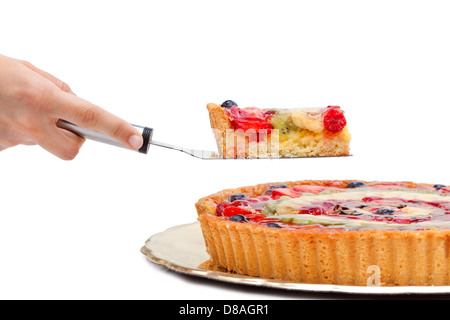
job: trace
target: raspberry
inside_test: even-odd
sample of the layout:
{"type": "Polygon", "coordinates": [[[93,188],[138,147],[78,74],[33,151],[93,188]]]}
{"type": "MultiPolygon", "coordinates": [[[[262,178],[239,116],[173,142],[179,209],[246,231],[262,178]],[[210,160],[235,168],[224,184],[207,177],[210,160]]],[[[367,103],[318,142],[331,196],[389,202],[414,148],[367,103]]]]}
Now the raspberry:
{"type": "Polygon", "coordinates": [[[336,133],[342,130],[346,125],[346,120],[344,114],[345,113],[341,110],[339,106],[328,106],[324,112],[324,117],[323,119],[324,127],[329,131],[336,133]]]}

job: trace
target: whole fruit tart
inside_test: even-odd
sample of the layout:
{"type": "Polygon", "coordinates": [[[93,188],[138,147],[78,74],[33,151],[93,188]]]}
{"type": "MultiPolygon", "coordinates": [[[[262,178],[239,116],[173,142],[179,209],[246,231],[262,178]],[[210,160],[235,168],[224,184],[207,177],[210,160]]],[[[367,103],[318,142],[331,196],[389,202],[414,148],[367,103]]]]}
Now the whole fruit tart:
{"type": "Polygon", "coordinates": [[[339,106],[328,106],[324,108],[284,109],[263,109],[254,107],[240,108],[233,100],[228,100],[219,105],[210,102],[207,106],[211,124],[221,156],[225,158],[254,158],[336,156],[349,155],[349,144],[351,138],[347,126],[347,122],[343,112],[339,106]]]}
{"type": "Polygon", "coordinates": [[[405,182],[373,182],[349,180],[303,181],[264,184],[225,190],[201,199],[195,204],[207,249],[213,265],[239,274],[270,279],[303,283],[349,285],[368,285],[370,277],[378,271],[378,286],[434,286],[450,285],[450,186],[405,182]]]}

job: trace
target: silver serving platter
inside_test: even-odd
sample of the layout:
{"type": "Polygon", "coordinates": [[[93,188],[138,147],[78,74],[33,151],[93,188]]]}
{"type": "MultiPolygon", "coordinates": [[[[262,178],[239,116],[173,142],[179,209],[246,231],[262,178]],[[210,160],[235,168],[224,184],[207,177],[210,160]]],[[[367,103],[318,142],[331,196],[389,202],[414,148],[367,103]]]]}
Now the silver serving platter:
{"type": "Polygon", "coordinates": [[[353,286],[331,285],[299,283],[278,281],[254,277],[244,276],[229,272],[211,269],[207,263],[211,257],[207,254],[199,222],[189,224],[181,225],[170,228],[163,232],[155,234],[149,238],[141,249],[141,252],[146,255],[151,262],[161,265],[169,269],[183,274],[231,283],[273,288],[296,291],[327,293],[399,295],[402,294],[450,294],[450,286],[397,286],[393,287],[379,286],[353,286]]]}

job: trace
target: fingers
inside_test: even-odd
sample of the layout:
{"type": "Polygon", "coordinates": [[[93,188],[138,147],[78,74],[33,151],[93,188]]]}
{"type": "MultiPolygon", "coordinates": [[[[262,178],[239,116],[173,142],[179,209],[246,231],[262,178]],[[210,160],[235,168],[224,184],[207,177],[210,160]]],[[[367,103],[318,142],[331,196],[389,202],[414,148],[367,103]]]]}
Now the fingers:
{"type": "Polygon", "coordinates": [[[19,145],[39,145],[47,151],[64,160],[73,160],[78,153],[85,140],[77,135],[66,130],[58,128],[55,123],[54,125],[37,121],[35,125],[39,128],[39,134],[27,131],[18,131],[4,126],[0,126],[0,151],[19,145]]]}
{"type": "Polygon", "coordinates": [[[50,81],[60,89],[65,92],[69,93],[74,94],[69,85],[59,79],[51,74],[38,68],[32,64],[26,61],[21,60],[17,60],[21,63],[27,67],[40,75],[50,81]]]}
{"type": "Polygon", "coordinates": [[[58,116],[62,119],[66,120],[84,128],[97,130],[107,134],[124,145],[137,150],[143,145],[143,139],[141,135],[132,125],[125,121],[101,108],[86,101],[76,96],[62,92],[60,92],[55,97],[55,101],[58,105],[58,116]]]}
{"type": "Polygon", "coordinates": [[[73,160],[77,155],[85,140],[77,135],[63,129],[57,128],[55,124],[55,128],[52,127],[46,135],[46,139],[42,140],[39,144],[41,147],[63,160],[73,160]]]}

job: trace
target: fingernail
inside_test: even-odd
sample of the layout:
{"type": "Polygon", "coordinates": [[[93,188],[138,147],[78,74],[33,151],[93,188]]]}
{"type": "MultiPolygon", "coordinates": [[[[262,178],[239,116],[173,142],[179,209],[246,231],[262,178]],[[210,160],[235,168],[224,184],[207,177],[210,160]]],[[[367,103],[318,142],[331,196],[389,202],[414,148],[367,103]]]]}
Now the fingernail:
{"type": "Polygon", "coordinates": [[[129,143],[134,149],[138,149],[142,146],[143,142],[143,140],[142,136],[138,135],[132,135],[129,139],[129,143]]]}

